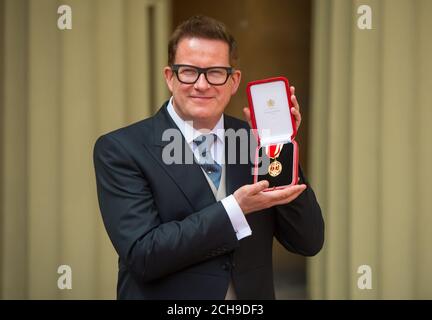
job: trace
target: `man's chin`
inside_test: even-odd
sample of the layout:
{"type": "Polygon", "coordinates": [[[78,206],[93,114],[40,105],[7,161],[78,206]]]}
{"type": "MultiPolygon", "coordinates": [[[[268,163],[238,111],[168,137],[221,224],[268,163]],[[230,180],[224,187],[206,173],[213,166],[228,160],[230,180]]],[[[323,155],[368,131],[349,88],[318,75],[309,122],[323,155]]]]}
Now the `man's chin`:
{"type": "Polygon", "coordinates": [[[207,120],[212,119],[216,116],[206,113],[196,113],[192,115],[192,119],[203,122],[204,121],[209,121],[207,120]]]}
{"type": "Polygon", "coordinates": [[[218,118],[216,114],[203,113],[197,113],[191,114],[191,121],[195,124],[192,126],[201,128],[204,127],[208,129],[212,129],[218,120],[219,120],[220,116],[218,118]]]}
{"type": "Polygon", "coordinates": [[[205,119],[215,117],[214,111],[216,110],[216,106],[212,105],[208,105],[204,106],[203,105],[199,106],[194,106],[194,107],[191,113],[192,117],[196,119],[205,119]]]}

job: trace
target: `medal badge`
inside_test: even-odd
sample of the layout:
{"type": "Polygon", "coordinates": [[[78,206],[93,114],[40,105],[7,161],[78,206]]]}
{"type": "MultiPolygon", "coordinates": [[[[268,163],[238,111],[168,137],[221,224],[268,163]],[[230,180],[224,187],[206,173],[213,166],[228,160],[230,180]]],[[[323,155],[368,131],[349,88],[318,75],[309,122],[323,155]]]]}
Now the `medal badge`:
{"type": "Polygon", "coordinates": [[[283,147],[283,143],[280,143],[276,145],[271,145],[266,147],[266,155],[271,159],[273,159],[273,162],[271,162],[268,168],[268,172],[270,176],[275,177],[279,175],[282,171],[282,164],[278,161],[275,159],[279,157],[283,147]]]}

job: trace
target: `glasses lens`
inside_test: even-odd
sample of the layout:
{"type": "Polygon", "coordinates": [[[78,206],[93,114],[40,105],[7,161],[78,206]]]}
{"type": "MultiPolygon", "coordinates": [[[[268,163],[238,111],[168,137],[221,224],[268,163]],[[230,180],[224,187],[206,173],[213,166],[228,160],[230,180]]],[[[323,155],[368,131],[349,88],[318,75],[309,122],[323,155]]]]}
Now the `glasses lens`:
{"type": "Polygon", "coordinates": [[[207,70],[207,80],[208,80],[210,84],[214,84],[216,85],[225,83],[227,79],[228,73],[226,69],[222,68],[212,68],[207,70]]]}
{"type": "Polygon", "coordinates": [[[194,68],[192,67],[182,66],[178,68],[178,76],[180,81],[187,83],[193,83],[197,80],[198,76],[198,71],[194,68]]]}

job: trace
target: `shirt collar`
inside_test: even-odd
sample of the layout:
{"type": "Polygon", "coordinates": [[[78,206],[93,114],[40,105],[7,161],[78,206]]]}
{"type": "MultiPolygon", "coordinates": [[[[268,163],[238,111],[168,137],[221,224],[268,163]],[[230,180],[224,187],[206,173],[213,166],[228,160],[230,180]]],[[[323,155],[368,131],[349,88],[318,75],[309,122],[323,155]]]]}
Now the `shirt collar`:
{"type": "MultiPolygon", "coordinates": [[[[192,143],[194,139],[203,134],[203,133],[195,129],[190,121],[186,121],[181,118],[174,109],[172,101],[174,100],[172,96],[169,101],[167,106],[167,110],[169,114],[175,123],[178,127],[185,138],[185,139],[188,144],[192,143]]],[[[220,141],[222,143],[224,143],[224,117],[223,113],[214,128],[208,132],[204,132],[207,133],[214,133],[220,141]]]]}

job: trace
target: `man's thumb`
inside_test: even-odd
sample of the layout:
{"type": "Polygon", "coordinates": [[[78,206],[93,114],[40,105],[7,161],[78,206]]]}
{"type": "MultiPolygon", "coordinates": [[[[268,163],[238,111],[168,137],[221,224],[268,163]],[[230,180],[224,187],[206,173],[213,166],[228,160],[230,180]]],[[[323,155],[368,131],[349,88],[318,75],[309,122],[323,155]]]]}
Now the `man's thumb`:
{"type": "Polygon", "coordinates": [[[256,183],[250,186],[252,187],[250,191],[252,195],[260,192],[264,190],[269,187],[269,182],[267,180],[263,180],[261,181],[256,183]]]}

